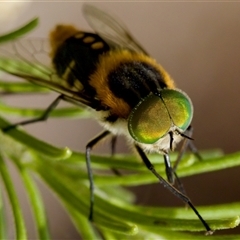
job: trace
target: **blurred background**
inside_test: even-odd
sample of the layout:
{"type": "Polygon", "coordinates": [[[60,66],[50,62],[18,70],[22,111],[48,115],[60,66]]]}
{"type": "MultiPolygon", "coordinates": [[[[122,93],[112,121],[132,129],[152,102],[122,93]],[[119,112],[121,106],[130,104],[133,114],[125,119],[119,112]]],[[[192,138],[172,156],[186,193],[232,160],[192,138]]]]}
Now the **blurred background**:
{"type": "MultiPolygon", "coordinates": [[[[170,74],[176,82],[178,87],[188,93],[193,102],[195,111],[193,120],[195,145],[200,149],[220,148],[226,153],[238,151],[240,138],[239,130],[240,118],[239,110],[240,104],[240,10],[240,4],[236,2],[210,2],[123,2],[98,2],[92,3],[115,15],[124,22],[135,37],[145,48],[170,74]]],[[[58,23],[67,23],[72,24],[82,29],[90,30],[81,12],[82,2],[72,2],[68,1],[56,2],[44,2],[20,3],[0,3],[0,29],[1,33],[12,30],[16,27],[23,25],[34,17],[40,17],[40,26],[28,36],[32,37],[47,37],[50,30],[58,23]]],[[[182,179],[188,194],[195,205],[226,203],[240,200],[240,167],[223,171],[182,179]]],[[[51,119],[46,122],[27,126],[28,131],[40,138],[61,147],[67,146],[78,151],[83,151],[87,141],[101,131],[101,127],[93,120],[57,120],[51,119]]],[[[55,239],[77,239],[78,236],[66,215],[54,197],[46,188],[42,186],[50,220],[51,231],[55,239]]],[[[183,206],[182,202],[174,197],[160,185],[146,186],[139,194],[138,188],[134,188],[139,198],[137,203],[168,206],[183,206]]],[[[8,100],[11,104],[25,106],[48,106],[55,96],[54,94],[48,97],[33,96],[30,101],[29,96],[16,96],[8,100]]],[[[22,197],[22,201],[31,228],[32,224],[27,202],[20,185],[19,190],[22,197]]],[[[117,150],[120,152],[128,150],[121,138],[117,150]]],[[[229,230],[225,233],[233,233],[240,232],[239,228],[235,230],[229,230]]],[[[106,152],[110,148],[106,146],[99,150],[106,152]]],[[[29,236],[34,238],[34,228],[29,236]]]]}

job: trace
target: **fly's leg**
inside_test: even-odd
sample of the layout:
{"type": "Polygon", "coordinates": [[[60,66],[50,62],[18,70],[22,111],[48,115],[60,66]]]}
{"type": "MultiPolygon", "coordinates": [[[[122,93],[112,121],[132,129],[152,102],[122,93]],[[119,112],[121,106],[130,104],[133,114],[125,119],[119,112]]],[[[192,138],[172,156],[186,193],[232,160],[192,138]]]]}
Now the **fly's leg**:
{"type": "MultiPolygon", "coordinates": [[[[181,147],[177,158],[175,162],[173,168],[172,166],[170,170],[167,170],[168,165],[165,163],[167,176],[168,176],[168,172],[170,172],[169,175],[171,175],[171,172],[173,177],[170,179],[176,180],[178,187],[182,193],[186,194],[186,192],[181,182],[176,173],[177,169],[178,166],[183,157],[183,156],[188,148],[193,152],[196,157],[200,160],[202,159],[196,148],[193,143],[192,138],[191,139],[193,132],[193,127],[191,126],[189,126],[186,132],[187,132],[187,134],[182,136],[185,136],[183,143],[181,147]]],[[[169,182],[172,183],[174,182],[169,182]]],[[[166,162],[166,160],[164,161],[166,162]]],[[[169,164],[170,166],[170,163],[169,164]]],[[[169,180],[169,177],[168,178],[169,180]]]]}
{"type": "Polygon", "coordinates": [[[174,184],[175,178],[175,173],[171,165],[170,159],[168,154],[164,154],[164,158],[165,170],[167,178],[169,183],[174,184]]]}
{"type": "MultiPolygon", "coordinates": [[[[178,156],[176,160],[173,168],[174,170],[175,173],[180,162],[188,147],[190,142],[190,139],[188,138],[184,138],[183,143],[180,149],[178,156]]],[[[191,137],[193,132],[193,129],[190,125],[187,130],[187,134],[188,132],[187,136],[191,137]]]]}
{"type": "Polygon", "coordinates": [[[194,145],[192,141],[189,141],[188,147],[193,154],[199,159],[197,160],[202,160],[202,156],[199,154],[198,150],[195,145],[194,145]]]}
{"type": "Polygon", "coordinates": [[[173,169],[175,173],[176,171],[178,166],[183,156],[188,148],[189,148],[192,153],[200,160],[202,160],[202,158],[199,153],[197,149],[193,143],[193,141],[191,141],[191,137],[193,133],[193,127],[190,125],[187,130],[187,134],[188,138],[184,138],[184,140],[178,155],[177,160],[176,159],[173,169]]]}
{"type": "Polygon", "coordinates": [[[186,194],[186,192],[184,188],[182,183],[177,175],[176,171],[175,170],[171,165],[170,159],[168,154],[164,154],[164,160],[165,166],[165,170],[168,181],[171,185],[174,185],[175,181],[176,181],[178,188],[179,189],[181,193],[186,194]]]}
{"type": "Polygon", "coordinates": [[[49,116],[50,113],[56,108],[59,103],[63,98],[63,97],[64,96],[60,95],[50,104],[41,116],[36,118],[27,120],[10,125],[3,128],[2,129],[3,132],[6,132],[17,127],[18,126],[26,125],[38,122],[47,120],[49,116]]]}
{"type": "Polygon", "coordinates": [[[190,207],[194,212],[202,223],[206,230],[208,235],[212,234],[213,232],[209,226],[199,213],[192,203],[190,199],[184,194],[177,189],[167,181],[159,175],[156,171],[154,167],[151,163],[142,149],[137,145],[135,145],[135,147],[142,160],[148,169],[158,178],[159,182],[173,194],[184,202],[190,206],[190,207]]]}
{"type": "MultiPolygon", "coordinates": [[[[117,136],[115,135],[113,135],[111,141],[111,156],[114,156],[116,148],[117,136]]],[[[121,176],[121,174],[118,169],[114,168],[111,168],[112,171],[115,175],[120,176],[121,176]]]]}
{"type": "Polygon", "coordinates": [[[188,148],[193,152],[196,157],[200,160],[202,159],[200,155],[197,150],[197,149],[193,143],[192,138],[191,139],[193,132],[193,127],[190,125],[187,130],[187,137],[185,137],[182,145],[177,158],[175,162],[173,167],[171,167],[169,159],[165,159],[168,156],[164,155],[165,164],[166,168],[166,172],[168,179],[169,180],[173,180],[173,182],[169,181],[170,183],[174,183],[175,178],[178,186],[178,187],[182,193],[186,194],[186,192],[181,182],[176,173],[177,169],[178,166],[183,157],[183,156],[188,148]],[[166,162],[169,162],[167,165],[166,162]],[[167,169],[168,168],[170,169],[167,169]]]}
{"type": "Polygon", "coordinates": [[[110,134],[110,132],[109,131],[105,131],[101,133],[89,142],[86,147],[86,153],[85,151],[86,156],[86,160],[88,176],[89,177],[90,189],[90,203],[89,220],[92,221],[93,221],[93,216],[94,198],[94,186],[93,175],[91,167],[91,158],[90,154],[93,147],[110,134]]]}
{"type": "MultiPolygon", "coordinates": [[[[169,183],[173,185],[175,181],[176,180],[178,188],[182,194],[183,193],[186,194],[186,192],[184,188],[182,183],[178,177],[176,171],[179,164],[181,160],[187,149],[188,148],[190,148],[193,153],[198,157],[198,155],[200,159],[200,156],[197,151],[191,140],[193,129],[190,125],[187,130],[187,135],[183,134],[184,135],[181,135],[185,137],[182,145],[177,158],[173,167],[171,165],[170,159],[168,154],[164,154],[164,158],[165,168],[166,175],[169,183]]],[[[172,147],[170,144],[170,148],[172,149],[172,147]]],[[[172,135],[169,136],[172,137],[172,135]]]]}
{"type": "Polygon", "coordinates": [[[115,154],[116,148],[117,136],[115,135],[113,135],[110,144],[111,142],[111,156],[113,156],[115,154]]]}

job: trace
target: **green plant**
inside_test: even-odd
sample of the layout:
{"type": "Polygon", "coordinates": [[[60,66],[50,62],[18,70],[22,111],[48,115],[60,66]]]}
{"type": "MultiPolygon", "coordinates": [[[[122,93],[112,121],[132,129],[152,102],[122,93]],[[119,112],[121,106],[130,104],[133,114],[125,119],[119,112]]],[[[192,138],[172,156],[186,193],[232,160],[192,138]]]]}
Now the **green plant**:
{"type": "MultiPolygon", "coordinates": [[[[29,198],[39,239],[51,239],[47,222],[47,217],[41,195],[33,177],[38,176],[54,191],[65,208],[83,239],[131,239],[194,239],[204,239],[208,237],[193,232],[204,231],[203,226],[191,210],[186,208],[146,207],[134,205],[134,195],[122,187],[125,186],[134,186],[144,184],[154,183],[158,181],[133,155],[117,155],[113,157],[92,155],[92,165],[94,169],[99,170],[94,176],[96,186],[95,195],[94,224],[90,223],[87,218],[89,210],[89,184],[86,170],[84,153],[74,152],[67,148],[58,148],[40,140],[26,133],[23,129],[17,128],[5,133],[0,133],[0,174],[12,209],[16,232],[16,239],[27,239],[27,231],[21,207],[5,161],[12,161],[18,170],[29,198]],[[123,176],[109,175],[103,175],[101,170],[105,171],[111,168],[129,170],[129,174],[123,176]],[[96,228],[100,231],[100,235],[96,228]]],[[[219,150],[201,152],[205,159],[199,162],[193,154],[189,153],[185,155],[178,169],[178,176],[183,177],[206,172],[219,170],[240,165],[240,153],[224,155],[219,150]]],[[[198,209],[210,225],[213,230],[233,228],[239,224],[240,202],[213,206],[198,207],[198,209]]],[[[48,90],[27,82],[9,82],[1,79],[0,86],[1,92],[22,93],[30,92],[35,93],[49,92],[48,90]]],[[[0,105],[1,115],[12,114],[23,117],[30,117],[39,116],[44,110],[40,109],[18,108],[13,107],[2,101],[0,105]]],[[[34,68],[25,67],[24,63],[9,59],[0,58],[0,70],[7,72],[11,71],[34,72],[34,68]]],[[[74,107],[56,109],[52,112],[51,117],[72,117],[85,118],[90,116],[87,111],[74,107]]],[[[11,41],[31,30],[37,24],[37,20],[33,20],[29,24],[18,30],[0,37],[0,43],[11,41]]],[[[0,239],[7,239],[4,209],[1,192],[0,197],[0,239]]],[[[160,175],[165,177],[164,164],[159,157],[153,154],[150,158],[160,175]]],[[[1,128],[11,124],[1,116],[0,121],[1,128]]],[[[224,236],[224,239],[239,239],[240,236],[224,236]]],[[[222,239],[222,237],[215,234],[211,239],[222,239]]],[[[173,154],[172,159],[177,156],[173,154]]]]}

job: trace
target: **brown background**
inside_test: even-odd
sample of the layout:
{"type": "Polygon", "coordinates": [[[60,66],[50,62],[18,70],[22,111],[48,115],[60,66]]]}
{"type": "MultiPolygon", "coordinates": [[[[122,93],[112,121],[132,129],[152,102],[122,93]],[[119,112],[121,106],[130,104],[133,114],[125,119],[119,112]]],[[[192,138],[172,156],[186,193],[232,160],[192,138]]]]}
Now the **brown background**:
{"type": "MultiPolygon", "coordinates": [[[[146,3],[136,2],[102,2],[94,4],[118,16],[126,24],[133,34],[152,56],[158,60],[176,81],[178,87],[188,93],[194,103],[195,111],[193,123],[195,143],[199,149],[221,148],[227,153],[239,151],[239,128],[240,118],[239,113],[240,97],[239,93],[240,77],[240,3],[232,3],[168,2],[150,2],[146,3]]],[[[222,203],[236,201],[240,201],[239,168],[235,168],[220,172],[212,173],[189,178],[183,179],[188,194],[196,205],[222,203]]],[[[75,24],[78,28],[89,29],[81,13],[81,3],[65,2],[60,3],[52,2],[32,3],[26,11],[14,22],[4,25],[10,30],[14,26],[19,26],[32,18],[36,16],[40,17],[40,27],[33,32],[30,36],[46,37],[49,31],[58,23],[66,23],[75,24]]],[[[29,131],[39,137],[59,146],[68,146],[77,150],[83,150],[86,142],[101,130],[96,122],[87,120],[51,120],[47,122],[27,127],[29,131]]],[[[48,203],[48,211],[51,221],[52,232],[56,238],[69,239],[77,236],[64,213],[60,211],[55,199],[50,196],[44,186],[45,198],[48,203]]],[[[145,203],[151,199],[154,205],[177,205],[182,206],[181,202],[166,191],[160,186],[153,186],[145,188],[144,196],[139,194],[140,202],[145,203]],[[154,192],[154,201],[150,198],[154,192]],[[155,195],[158,188],[159,196],[155,195]]],[[[55,95],[48,98],[33,97],[30,101],[26,96],[9,100],[14,104],[21,104],[28,105],[31,101],[31,106],[47,106],[55,95]]],[[[127,147],[119,145],[118,151],[124,151],[127,147]]],[[[26,204],[25,205],[26,213],[30,212],[26,204]]]]}

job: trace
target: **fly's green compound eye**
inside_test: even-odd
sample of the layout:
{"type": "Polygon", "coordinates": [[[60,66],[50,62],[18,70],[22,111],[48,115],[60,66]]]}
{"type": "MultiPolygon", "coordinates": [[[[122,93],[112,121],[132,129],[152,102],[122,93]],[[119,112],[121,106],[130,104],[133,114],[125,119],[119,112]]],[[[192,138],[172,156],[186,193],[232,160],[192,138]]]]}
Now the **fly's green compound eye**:
{"type": "Polygon", "coordinates": [[[188,96],[184,93],[177,90],[165,89],[160,92],[159,97],[151,93],[145,98],[134,108],[130,114],[128,121],[128,127],[130,135],[138,142],[149,144],[154,143],[167,134],[172,126],[175,126],[183,131],[185,131],[190,124],[192,119],[193,111],[192,103],[188,96]]]}
{"type": "Polygon", "coordinates": [[[128,122],[128,126],[130,135],[138,142],[151,144],[155,142],[163,136],[168,132],[171,126],[171,121],[167,110],[161,98],[153,94],[150,94],[145,98],[134,108],[130,114],[128,122]]]}
{"type": "Polygon", "coordinates": [[[182,130],[185,131],[190,124],[192,120],[193,114],[193,108],[192,103],[189,97],[184,93],[178,90],[175,90],[169,89],[167,90],[163,90],[161,93],[162,98],[167,108],[173,124],[182,130]]]}

